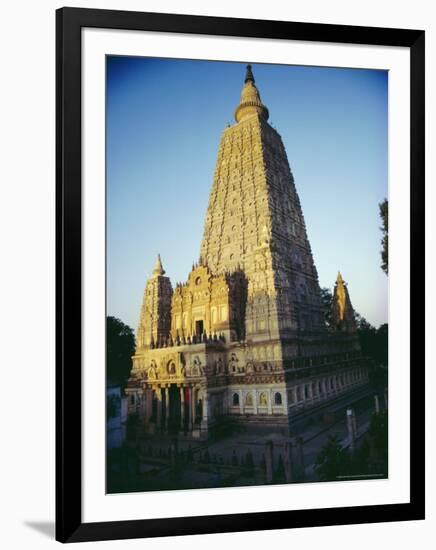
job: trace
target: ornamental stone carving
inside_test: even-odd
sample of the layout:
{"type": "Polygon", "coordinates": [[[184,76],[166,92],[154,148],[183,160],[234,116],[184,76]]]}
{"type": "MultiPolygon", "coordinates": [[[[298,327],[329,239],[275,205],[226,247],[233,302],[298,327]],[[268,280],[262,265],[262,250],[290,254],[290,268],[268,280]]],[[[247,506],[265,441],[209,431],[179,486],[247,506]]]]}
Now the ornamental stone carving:
{"type": "Polygon", "coordinates": [[[133,394],[136,408],[136,393],[148,392],[144,402],[152,405],[154,413],[148,412],[156,421],[177,410],[183,415],[191,415],[187,426],[196,431],[201,418],[202,429],[226,415],[239,415],[237,419],[255,414],[274,415],[270,422],[290,421],[293,406],[303,402],[307,406],[315,393],[303,393],[299,380],[309,378],[314,382],[318,397],[324,399],[338,391],[339,384],[332,390],[321,390],[326,368],[331,376],[353,372],[353,382],[341,382],[342,391],[367,379],[367,368],[360,356],[360,347],[355,332],[355,321],[347,286],[339,274],[334,292],[333,315],[334,330],[327,330],[318,279],[295,182],[281,137],[268,122],[269,111],[262,101],[249,65],[239,103],[235,111],[236,124],[230,125],[222,132],[208,203],[198,261],[194,263],[186,281],[172,285],[164,270],[160,256],[145,286],[137,334],[137,344],[126,392],[133,394]],[[297,388],[294,401],[284,402],[289,385],[297,388]]]}

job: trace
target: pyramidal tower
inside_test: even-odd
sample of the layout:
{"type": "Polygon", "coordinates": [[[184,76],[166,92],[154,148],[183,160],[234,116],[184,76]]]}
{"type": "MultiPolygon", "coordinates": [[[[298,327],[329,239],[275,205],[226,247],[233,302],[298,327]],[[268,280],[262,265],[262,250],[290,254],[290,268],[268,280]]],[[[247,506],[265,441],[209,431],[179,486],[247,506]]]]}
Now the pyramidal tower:
{"type": "Polygon", "coordinates": [[[332,319],[333,327],[337,330],[351,333],[356,331],[356,324],[354,312],[349,295],[347,286],[339,271],[336,281],[333,296],[332,319]]]}
{"type": "Polygon", "coordinates": [[[303,408],[316,407],[368,381],[368,372],[353,326],[354,317],[348,291],[341,278],[337,280],[333,315],[337,322],[334,329],[326,329],[318,279],[298,195],[281,136],[268,122],[269,112],[262,100],[251,69],[248,64],[239,103],[235,110],[235,124],[225,129],[222,135],[205,220],[199,260],[193,264],[185,282],[177,283],[173,289],[159,256],[152,274],[146,283],[138,330],[137,345],[127,390],[130,413],[140,414],[148,433],[183,432],[186,437],[207,437],[210,429],[229,419],[253,427],[288,435],[296,412],[303,408]]]}
{"type": "Polygon", "coordinates": [[[138,347],[142,347],[147,346],[152,348],[166,342],[168,337],[171,321],[171,308],[172,286],[169,278],[165,276],[165,271],[163,268],[160,255],[158,255],[152,276],[148,280],[144,291],[143,302],[141,310],[140,320],[137,332],[137,343],[138,347]]]}
{"type": "MultiPolygon", "coordinates": [[[[241,269],[246,275],[248,282],[246,317],[246,337],[258,340],[269,338],[283,338],[290,341],[297,333],[310,332],[322,333],[325,329],[318,280],[299,199],[283,143],[279,133],[268,123],[269,113],[267,107],[263,104],[250,66],[248,64],[239,104],[235,111],[236,124],[227,128],[222,135],[208,207],[201,250],[201,259],[214,274],[241,269]]],[[[295,355],[296,349],[289,349],[289,355],[295,355]]]]}

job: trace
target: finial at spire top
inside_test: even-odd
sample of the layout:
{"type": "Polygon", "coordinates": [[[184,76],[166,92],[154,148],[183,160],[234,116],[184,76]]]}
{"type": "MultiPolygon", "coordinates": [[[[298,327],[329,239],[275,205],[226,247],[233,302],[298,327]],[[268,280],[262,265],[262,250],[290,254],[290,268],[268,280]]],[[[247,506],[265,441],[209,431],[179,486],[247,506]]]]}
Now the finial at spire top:
{"type": "Polygon", "coordinates": [[[343,281],[342,275],[341,274],[339,270],[338,273],[336,282],[338,283],[342,283],[343,281]]]}
{"type": "Polygon", "coordinates": [[[250,81],[255,84],[255,80],[252,72],[252,68],[251,64],[247,64],[246,69],[246,73],[244,82],[246,83],[249,81],[250,81]]]}
{"type": "Polygon", "coordinates": [[[265,120],[268,120],[269,115],[268,110],[262,103],[259,92],[255,84],[255,80],[252,71],[252,67],[249,63],[246,67],[246,71],[243,89],[241,93],[240,102],[235,111],[235,119],[237,123],[246,118],[256,113],[265,120]]]}
{"type": "Polygon", "coordinates": [[[161,260],[160,254],[158,254],[157,259],[155,266],[153,270],[153,275],[158,276],[164,275],[165,274],[165,270],[163,268],[161,260]]]}

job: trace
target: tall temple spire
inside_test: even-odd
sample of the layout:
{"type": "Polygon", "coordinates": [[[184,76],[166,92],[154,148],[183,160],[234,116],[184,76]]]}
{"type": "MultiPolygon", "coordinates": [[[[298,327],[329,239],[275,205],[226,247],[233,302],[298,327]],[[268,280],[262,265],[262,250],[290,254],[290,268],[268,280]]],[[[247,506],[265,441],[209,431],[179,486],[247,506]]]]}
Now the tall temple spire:
{"type": "MultiPolygon", "coordinates": [[[[200,254],[213,276],[232,273],[239,269],[247,280],[246,301],[244,307],[246,337],[255,340],[282,338],[291,340],[298,331],[308,333],[325,331],[324,314],[317,275],[294,180],[280,135],[266,121],[269,112],[262,102],[254,81],[252,69],[247,66],[240,103],[235,112],[236,124],[224,130],[221,140],[205,222],[200,254]],[[305,303],[305,312],[300,315],[301,303],[305,303]]],[[[289,356],[294,348],[289,347],[289,356]]]]}
{"type": "Polygon", "coordinates": [[[263,106],[259,92],[255,84],[255,80],[252,71],[251,65],[247,65],[243,88],[241,93],[240,102],[235,111],[235,119],[237,123],[256,113],[265,120],[268,120],[269,114],[268,110],[264,104],[263,106]]]}
{"type": "Polygon", "coordinates": [[[351,302],[346,284],[342,277],[341,273],[338,271],[333,297],[333,307],[332,312],[333,326],[338,330],[349,332],[354,332],[356,329],[356,325],[354,311],[351,302]]]}
{"type": "Polygon", "coordinates": [[[161,260],[160,254],[158,254],[157,259],[155,266],[153,270],[153,275],[156,276],[161,276],[165,274],[165,270],[163,268],[161,260]]]}

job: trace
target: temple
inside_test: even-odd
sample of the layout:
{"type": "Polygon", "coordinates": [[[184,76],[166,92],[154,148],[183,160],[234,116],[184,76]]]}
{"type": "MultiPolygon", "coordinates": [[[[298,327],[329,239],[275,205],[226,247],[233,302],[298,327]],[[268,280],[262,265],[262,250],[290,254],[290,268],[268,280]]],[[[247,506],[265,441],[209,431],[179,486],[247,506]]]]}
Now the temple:
{"type": "Polygon", "coordinates": [[[235,111],[235,123],[224,130],[220,142],[198,261],[194,264],[186,282],[173,287],[164,270],[160,256],[145,287],[132,370],[126,391],[129,396],[129,413],[138,413],[148,433],[184,433],[187,437],[206,438],[217,427],[230,422],[287,435],[292,429],[292,421],[301,409],[312,408],[367,383],[368,370],[357,339],[354,315],[347,287],[339,273],[334,290],[331,327],[326,325],[317,273],[295,184],[281,137],[268,122],[269,111],[262,101],[250,65],[248,65],[239,103],[235,111]]]}

